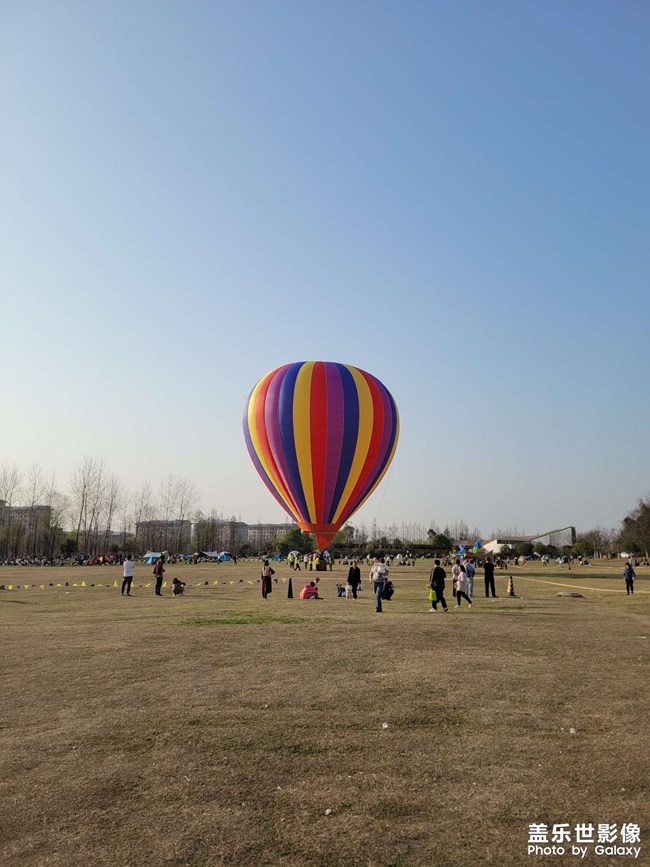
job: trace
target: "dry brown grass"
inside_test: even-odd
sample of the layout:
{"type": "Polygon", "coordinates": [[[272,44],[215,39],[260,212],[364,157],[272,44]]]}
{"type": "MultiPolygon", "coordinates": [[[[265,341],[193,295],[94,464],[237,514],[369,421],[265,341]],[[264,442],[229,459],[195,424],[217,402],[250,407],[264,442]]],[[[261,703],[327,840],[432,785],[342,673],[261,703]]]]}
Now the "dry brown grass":
{"type": "MultiPolygon", "coordinates": [[[[634,598],[625,597],[620,565],[575,570],[513,570],[518,600],[505,599],[505,576],[497,575],[498,601],[484,600],[479,576],[473,609],[429,614],[424,585],[430,564],[421,561],[416,568],[392,569],[398,593],[382,615],[375,615],[369,591],[356,604],[335,598],[334,585],[347,570],[343,567],[321,576],[325,602],[288,601],[282,579],[266,604],[260,597],[257,563],[170,569],[189,583],[220,578],[219,586],[189,587],[185,599],[157,598],[140,584],[151,579],[150,568],[139,565],[132,600],[110,587],[37,587],[52,582],[104,583],[120,575],[118,569],[0,569],[0,583],[36,584],[34,588],[0,592],[2,657],[0,862],[5,865],[490,865],[560,864],[573,859],[530,859],[526,853],[529,822],[636,822],[642,825],[642,863],[649,863],[647,662],[650,639],[650,582],[640,574],[634,598]],[[585,599],[556,598],[559,587],[546,582],[584,586],[585,599]]],[[[581,862],[626,865],[628,858],[581,862]]],[[[298,591],[304,574],[293,576],[298,591]]]]}

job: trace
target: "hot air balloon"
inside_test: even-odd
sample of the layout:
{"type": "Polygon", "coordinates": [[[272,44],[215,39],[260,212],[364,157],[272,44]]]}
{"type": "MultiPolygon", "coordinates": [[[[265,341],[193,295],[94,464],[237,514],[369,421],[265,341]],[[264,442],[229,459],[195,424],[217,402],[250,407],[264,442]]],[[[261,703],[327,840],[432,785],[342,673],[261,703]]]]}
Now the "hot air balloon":
{"type": "Polygon", "coordinates": [[[277,501],[303,531],[315,534],[319,548],[325,549],[343,524],[359,509],[381,481],[395,453],[399,432],[399,415],[394,399],[382,383],[369,373],[352,366],[333,362],[310,361],[286,364],[267,373],[252,390],[243,416],[243,429],[249,453],[257,471],[277,501]]]}

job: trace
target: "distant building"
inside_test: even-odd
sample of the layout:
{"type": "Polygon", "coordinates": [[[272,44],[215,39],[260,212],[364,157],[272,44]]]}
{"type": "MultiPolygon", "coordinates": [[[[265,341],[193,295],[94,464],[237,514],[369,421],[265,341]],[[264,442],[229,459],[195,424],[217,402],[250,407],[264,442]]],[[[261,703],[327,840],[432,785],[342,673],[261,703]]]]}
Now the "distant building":
{"type": "Polygon", "coordinates": [[[192,543],[193,551],[225,551],[236,554],[240,551],[242,546],[248,541],[248,525],[234,518],[226,519],[219,517],[207,517],[195,522],[192,526],[192,543]]]}
{"type": "Polygon", "coordinates": [[[5,501],[0,500],[0,525],[4,525],[12,523],[22,523],[28,532],[32,532],[38,528],[49,528],[51,524],[52,512],[51,507],[45,505],[23,506],[8,506],[5,501]]]}
{"type": "Polygon", "coordinates": [[[297,525],[288,523],[278,524],[256,524],[248,525],[248,543],[254,551],[263,551],[293,529],[297,529],[297,525]]]}
{"type": "Polygon", "coordinates": [[[544,533],[531,535],[518,535],[500,536],[488,542],[483,543],[483,548],[488,552],[499,556],[506,547],[514,548],[517,544],[524,543],[529,543],[533,545],[539,543],[560,549],[565,546],[573,545],[576,540],[576,531],[574,526],[568,526],[563,528],[548,531],[544,533]]]}
{"type": "Polygon", "coordinates": [[[138,522],[136,526],[136,540],[141,547],[154,551],[169,551],[175,553],[190,553],[192,534],[192,523],[188,520],[150,520],[138,522]]]}

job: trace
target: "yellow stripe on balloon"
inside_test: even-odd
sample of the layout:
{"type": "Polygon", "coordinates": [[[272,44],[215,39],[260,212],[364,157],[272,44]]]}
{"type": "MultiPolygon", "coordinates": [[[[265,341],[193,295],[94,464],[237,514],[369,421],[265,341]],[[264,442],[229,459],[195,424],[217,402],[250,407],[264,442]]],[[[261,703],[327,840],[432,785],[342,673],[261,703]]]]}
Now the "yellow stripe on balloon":
{"type": "Polygon", "coordinates": [[[355,512],[359,510],[376,489],[385,475],[391,464],[396,450],[399,437],[399,432],[400,428],[399,417],[397,406],[393,403],[396,419],[396,425],[395,436],[392,449],[383,470],[375,482],[356,508],[355,507],[355,512]]]}
{"type": "Polygon", "coordinates": [[[345,488],[339,500],[339,504],[332,523],[337,522],[356,485],[364,466],[371,440],[374,421],[374,410],[371,391],[365,378],[357,368],[345,365],[348,370],[355,380],[359,402],[359,428],[355,452],[345,488]]]}
{"type": "Polygon", "coordinates": [[[257,428],[255,412],[260,390],[265,383],[276,371],[274,370],[261,379],[254,389],[251,395],[248,406],[248,427],[253,448],[263,468],[267,474],[278,495],[285,504],[289,512],[297,519],[295,510],[284,494],[285,487],[283,481],[273,471],[265,458],[257,428]]]}
{"type": "Polygon", "coordinates": [[[309,522],[315,522],[319,519],[316,513],[311,452],[311,387],[314,362],[305,362],[299,370],[294,387],[293,416],[294,441],[299,472],[309,516],[309,522]]]}

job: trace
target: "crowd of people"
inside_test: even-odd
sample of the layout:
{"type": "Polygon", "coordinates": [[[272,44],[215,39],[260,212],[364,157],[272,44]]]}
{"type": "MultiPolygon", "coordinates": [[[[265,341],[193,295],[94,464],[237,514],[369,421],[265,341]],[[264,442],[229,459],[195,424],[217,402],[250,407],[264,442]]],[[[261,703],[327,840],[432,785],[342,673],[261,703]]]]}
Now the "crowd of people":
{"type": "MultiPolygon", "coordinates": [[[[446,613],[449,609],[445,596],[447,577],[445,566],[450,568],[452,597],[456,608],[461,608],[464,601],[471,608],[475,589],[474,585],[477,568],[482,568],[486,598],[497,598],[495,587],[495,569],[502,568],[508,560],[498,558],[494,562],[491,556],[481,559],[465,556],[454,558],[435,559],[428,581],[429,597],[432,612],[438,611],[438,604],[446,613]]],[[[374,598],[376,613],[383,613],[383,602],[391,600],[395,592],[394,584],[389,578],[390,559],[386,557],[374,557],[371,561],[368,577],[374,598]]],[[[122,595],[131,596],[136,564],[136,558],[130,553],[96,557],[95,565],[121,565],[123,570],[122,595]]],[[[368,556],[364,561],[354,560],[350,562],[346,584],[336,583],[337,596],[357,601],[359,592],[363,590],[361,565],[371,560],[368,556]]],[[[308,570],[322,571],[324,562],[331,571],[335,559],[318,551],[310,555],[288,557],[288,564],[292,570],[301,571],[301,560],[308,570]]],[[[155,596],[162,596],[165,567],[177,563],[183,556],[161,554],[152,566],[155,579],[155,596]]],[[[635,567],[648,565],[647,561],[632,558],[626,562],[623,572],[627,595],[634,595],[635,567]]],[[[275,572],[267,557],[263,562],[260,577],[262,598],[266,600],[271,593],[275,572]]],[[[318,576],[315,580],[306,582],[299,594],[299,599],[321,599],[318,576]]],[[[182,597],[186,584],[176,576],[171,583],[172,595],[182,597]]],[[[15,561],[10,564],[4,561],[0,565],[52,565],[28,560],[24,563],[15,561]]]]}

